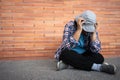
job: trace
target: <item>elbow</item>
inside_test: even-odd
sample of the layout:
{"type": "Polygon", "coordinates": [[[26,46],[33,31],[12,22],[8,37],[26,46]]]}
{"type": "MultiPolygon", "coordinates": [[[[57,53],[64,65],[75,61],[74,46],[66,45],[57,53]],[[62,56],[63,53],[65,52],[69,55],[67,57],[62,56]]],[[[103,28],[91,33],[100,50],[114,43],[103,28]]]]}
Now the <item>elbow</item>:
{"type": "Polygon", "coordinates": [[[97,46],[98,47],[92,46],[94,47],[90,47],[91,52],[95,53],[99,53],[101,49],[100,45],[99,47],[97,46]]]}

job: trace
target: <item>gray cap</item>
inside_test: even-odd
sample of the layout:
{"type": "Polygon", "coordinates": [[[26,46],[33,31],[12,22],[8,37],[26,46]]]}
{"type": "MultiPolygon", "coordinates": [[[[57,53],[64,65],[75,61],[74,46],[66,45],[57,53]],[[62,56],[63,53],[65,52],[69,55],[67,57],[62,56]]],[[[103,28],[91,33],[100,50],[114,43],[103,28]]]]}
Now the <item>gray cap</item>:
{"type": "Polygon", "coordinates": [[[85,30],[87,32],[94,32],[95,30],[94,24],[96,23],[96,17],[95,13],[89,10],[86,11],[85,11],[80,15],[76,16],[75,20],[77,21],[81,16],[84,20],[85,18],[85,22],[82,26],[83,30],[85,30]]]}

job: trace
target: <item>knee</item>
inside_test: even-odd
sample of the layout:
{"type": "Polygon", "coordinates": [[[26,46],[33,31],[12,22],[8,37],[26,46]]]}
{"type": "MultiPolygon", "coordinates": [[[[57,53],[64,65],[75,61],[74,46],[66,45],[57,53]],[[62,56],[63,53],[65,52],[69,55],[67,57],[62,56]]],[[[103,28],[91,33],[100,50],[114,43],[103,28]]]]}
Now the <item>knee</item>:
{"type": "Polygon", "coordinates": [[[100,63],[103,63],[104,62],[104,58],[102,56],[100,63]]]}
{"type": "Polygon", "coordinates": [[[100,53],[99,62],[101,65],[104,61],[104,58],[100,53]]]}
{"type": "Polygon", "coordinates": [[[95,63],[100,64],[102,64],[104,61],[104,57],[100,54],[98,52],[95,63]]]}
{"type": "Polygon", "coordinates": [[[60,58],[58,59],[63,60],[67,55],[68,50],[66,49],[62,51],[60,55],[60,58]]]}

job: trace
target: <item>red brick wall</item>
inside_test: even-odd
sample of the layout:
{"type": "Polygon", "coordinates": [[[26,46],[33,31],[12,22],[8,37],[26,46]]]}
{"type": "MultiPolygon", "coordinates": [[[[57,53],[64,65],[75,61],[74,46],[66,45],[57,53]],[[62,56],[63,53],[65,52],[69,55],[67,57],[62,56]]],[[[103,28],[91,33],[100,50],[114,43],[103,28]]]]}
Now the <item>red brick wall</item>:
{"type": "Polygon", "coordinates": [[[64,26],[69,20],[73,20],[75,16],[81,13],[82,11],[87,10],[92,10],[97,14],[97,18],[99,23],[99,29],[100,39],[102,43],[102,54],[107,55],[116,55],[116,56],[120,55],[120,0],[0,0],[0,58],[21,57],[31,57],[36,56],[49,57],[53,57],[55,50],[57,49],[61,42],[63,33],[64,26]]]}

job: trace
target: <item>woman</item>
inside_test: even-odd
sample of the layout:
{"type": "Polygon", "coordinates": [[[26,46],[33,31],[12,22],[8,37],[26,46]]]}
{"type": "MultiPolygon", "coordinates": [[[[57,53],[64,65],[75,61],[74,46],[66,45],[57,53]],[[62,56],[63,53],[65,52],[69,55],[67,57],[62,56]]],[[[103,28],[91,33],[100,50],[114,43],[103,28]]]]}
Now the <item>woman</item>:
{"type": "Polygon", "coordinates": [[[111,65],[107,63],[103,63],[104,61],[104,57],[99,53],[101,49],[101,43],[98,37],[97,26],[96,16],[95,13],[89,10],[85,11],[80,15],[77,16],[74,21],[72,21],[68,22],[65,26],[63,38],[62,44],[61,45],[57,50],[55,54],[55,57],[58,61],[57,65],[57,69],[60,70],[68,68],[70,66],[71,66],[77,69],[85,70],[89,71],[92,70],[96,71],[105,72],[111,74],[115,74],[116,68],[114,65],[111,65]]]}

